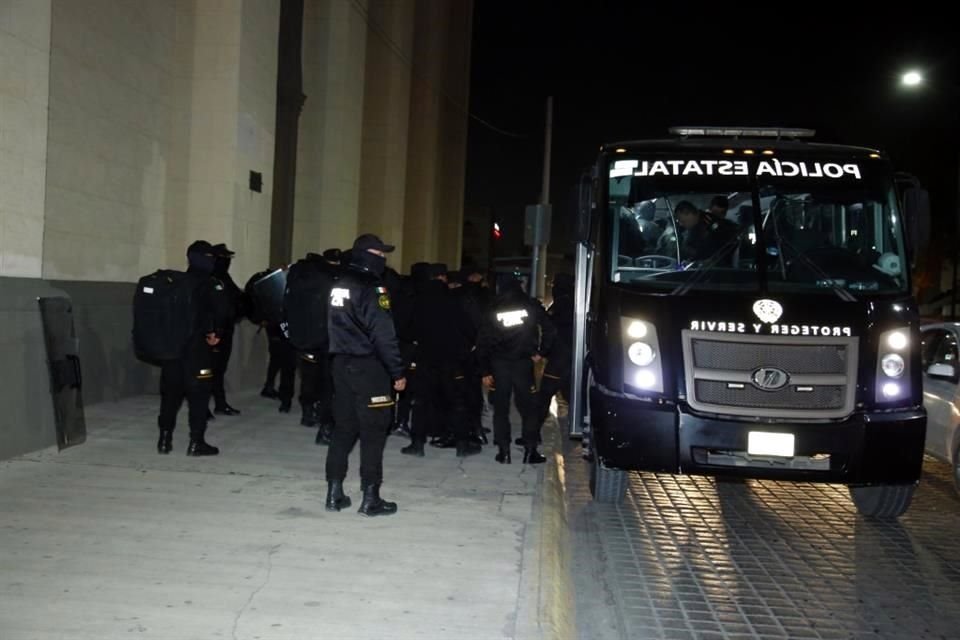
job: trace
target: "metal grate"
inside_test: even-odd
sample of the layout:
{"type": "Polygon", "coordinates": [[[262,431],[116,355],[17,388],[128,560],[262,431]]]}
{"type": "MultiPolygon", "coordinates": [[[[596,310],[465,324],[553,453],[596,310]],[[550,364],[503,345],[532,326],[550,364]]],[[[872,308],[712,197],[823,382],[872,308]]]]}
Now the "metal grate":
{"type": "Polygon", "coordinates": [[[686,400],[693,409],[731,415],[778,419],[828,419],[845,417],[854,411],[857,378],[858,350],[857,338],[721,334],[685,330],[682,334],[687,395],[686,400]],[[789,376],[787,385],[777,390],[760,389],[754,382],[753,375],[759,368],[778,368],[789,376]]]}
{"type": "Polygon", "coordinates": [[[812,391],[798,392],[795,386],[791,385],[777,391],[764,391],[747,384],[740,388],[729,388],[727,382],[696,380],[695,387],[697,400],[704,403],[736,407],[801,410],[810,409],[839,409],[843,407],[845,399],[845,387],[833,385],[815,386],[812,391]]]}
{"type": "Polygon", "coordinates": [[[779,344],[751,342],[732,342],[703,339],[692,339],[694,366],[700,369],[706,369],[751,372],[759,368],[775,366],[788,372],[792,375],[803,374],[845,374],[847,369],[847,345],[813,345],[779,344]]]}

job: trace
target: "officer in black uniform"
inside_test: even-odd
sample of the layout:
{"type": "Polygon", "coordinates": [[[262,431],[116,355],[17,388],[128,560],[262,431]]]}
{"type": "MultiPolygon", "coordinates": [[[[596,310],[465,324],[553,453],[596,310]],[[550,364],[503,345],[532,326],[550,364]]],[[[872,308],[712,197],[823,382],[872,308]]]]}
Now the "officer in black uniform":
{"type": "Polygon", "coordinates": [[[572,275],[559,273],[554,276],[552,291],[553,301],[548,309],[547,313],[556,329],[556,338],[549,353],[537,397],[538,413],[538,421],[542,425],[548,414],[552,398],[560,390],[568,400],[570,392],[570,381],[574,326],[574,281],[572,275]]]}
{"type": "Polygon", "coordinates": [[[214,414],[233,416],[241,412],[228,404],[225,394],[224,381],[232,350],[234,326],[244,315],[242,307],[243,293],[229,274],[230,264],[235,253],[229,250],[226,245],[221,243],[213,246],[215,261],[213,276],[223,285],[222,301],[224,314],[229,320],[219,343],[214,348],[214,369],[213,386],[214,414]]]}
{"type": "Polygon", "coordinates": [[[535,400],[534,364],[551,350],[555,337],[555,328],[540,303],[525,294],[518,279],[509,278],[501,286],[501,293],[492,305],[478,337],[478,356],[485,386],[493,387],[494,421],[494,440],[500,450],[495,459],[501,463],[510,463],[511,428],[509,417],[512,393],[516,395],[516,402],[522,418],[525,451],[523,462],[531,464],[543,463],[545,459],[537,450],[540,427],[535,400]]]}
{"type": "Polygon", "coordinates": [[[428,433],[441,434],[435,446],[446,448],[455,447],[458,458],[473,455],[481,451],[466,413],[467,368],[473,344],[469,319],[445,281],[447,274],[446,264],[431,265],[431,281],[425,284],[422,294],[417,301],[417,313],[414,319],[414,334],[418,347],[418,411],[422,410],[412,428],[411,445],[401,450],[403,454],[424,456],[424,445],[428,433]]]}
{"type": "MultiPolygon", "coordinates": [[[[471,329],[471,345],[476,346],[480,329],[492,299],[489,288],[484,284],[484,272],[476,266],[465,266],[461,271],[462,286],[456,289],[455,293],[463,309],[470,321],[471,329]]],[[[482,417],[484,405],[481,373],[475,349],[467,363],[468,365],[466,374],[467,382],[466,411],[468,420],[479,441],[486,445],[489,430],[482,427],[482,417]]]]}
{"type": "MultiPolygon", "coordinates": [[[[299,352],[299,365],[301,380],[301,393],[299,399],[302,408],[301,425],[308,427],[318,427],[315,443],[319,445],[329,444],[333,428],[334,418],[332,406],[333,402],[333,384],[330,366],[330,356],[326,339],[321,343],[299,352]]],[[[341,264],[342,252],[337,249],[328,249],[321,254],[308,253],[299,266],[313,270],[314,277],[325,282],[324,288],[332,286],[342,270],[341,264]]],[[[320,337],[326,338],[327,332],[320,337]]]]}
{"type": "Polygon", "coordinates": [[[405,388],[404,367],[390,310],[390,297],[381,280],[386,267],[386,254],[395,250],[373,234],[363,234],[354,242],[349,265],[331,291],[329,311],[329,332],[334,384],[334,408],[335,426],[326,461],[328,488],[326,507],[327,511],[338,511],[351,505],[350,499],[342,491],[348,467],[348,456],[359,437],[361,444],[360,474],[363,497],[359,512],[367,516],[390,515],[397,511],[396,503],[384,501],[380,496],[383,451],[391,418],[394,391],[402,392],[405,388]]]}
{"type": "Polygon", "coordinates": [[[211,392],[214,362],[212,349],[220,343],[225,319],[219,315],[216,297],[221,294],[220,285],[212,276],[215,258],[213,248],[207,241],[198,240],[190,245],[187,252],[189,266],[186,275],[193,281],[190,285],[193,292],[192,309],[194,321],[193,330],[187,346],[181,359],[163,362],[161,374],[161,405],[158,420],[159,431],[158,452],[166,455],[172,450],[172,436],[175,428],[177,415],[185,397],[188,403],[189,415],[190,441],[187,451],[188,456],[203,456],[218,455],[219,449],[207,443],[204,438],[207,425],[208,404],[211,392]]]}

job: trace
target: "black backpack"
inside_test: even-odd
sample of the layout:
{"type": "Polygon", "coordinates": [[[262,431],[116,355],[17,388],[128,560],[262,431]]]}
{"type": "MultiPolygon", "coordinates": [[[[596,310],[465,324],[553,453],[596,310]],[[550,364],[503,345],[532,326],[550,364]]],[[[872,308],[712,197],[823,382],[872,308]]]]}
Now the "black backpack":
{"type": "Polygon", "coordinates": [[[133,340],[136,354],[141,359],[151,363],[182,359],[196,327],[197,317],[196,300],[199,286],[203,284],[203,279],[183,272],[172,270],[160,270],[139,279],[134,297],[133,340]]]}
{"type": "Polygon", "coordinates": [[[304,351],[326,350],[329,345],[327,326],[328,301],[334,278],[331,268],[321,260],[308,258],[299,261],[291,266],[287,274],[283,308],[290,343],[297,349],[304,351]]]}
{"type": "Polygon", "coordinates": [[[287,271],[284,267],[277,269],[260,271],[252,276],[247,282],[244,288],[244,296],[247,300],[246,311],[246,316],[253,324],[260,325],[266,323],[279,326],[283,319],[283,307],[287,276],[287,271]]]}

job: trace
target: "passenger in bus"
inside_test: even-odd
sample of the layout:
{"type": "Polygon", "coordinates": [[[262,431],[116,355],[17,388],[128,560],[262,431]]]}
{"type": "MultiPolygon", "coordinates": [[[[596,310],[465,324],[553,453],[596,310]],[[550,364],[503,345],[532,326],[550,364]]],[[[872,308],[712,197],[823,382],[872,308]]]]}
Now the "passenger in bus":
{"type": "Polygon", "coordinates": [[[715,223],[712,218],[708,218],[708,214],[702,211],[688,201],[681,201],[674,207],[678,226],[682,229],[680,241],[680,258],[682,262],[700,262],[708,259],[723,246],[724,242],[723,234],[717,228],[713,228],[715,223]]]}

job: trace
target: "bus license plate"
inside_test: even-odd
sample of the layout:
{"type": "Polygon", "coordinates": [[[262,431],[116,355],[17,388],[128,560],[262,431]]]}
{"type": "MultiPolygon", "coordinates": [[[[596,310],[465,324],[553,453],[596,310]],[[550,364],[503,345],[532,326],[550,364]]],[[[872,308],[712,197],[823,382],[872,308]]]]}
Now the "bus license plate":
{"type": "Polygon", "coordinates": [[[752,455],[793,457],[795,450],[795,436],[791,434],[763,432],[749,432],[748,437],[748,454],[752,455]]]}

